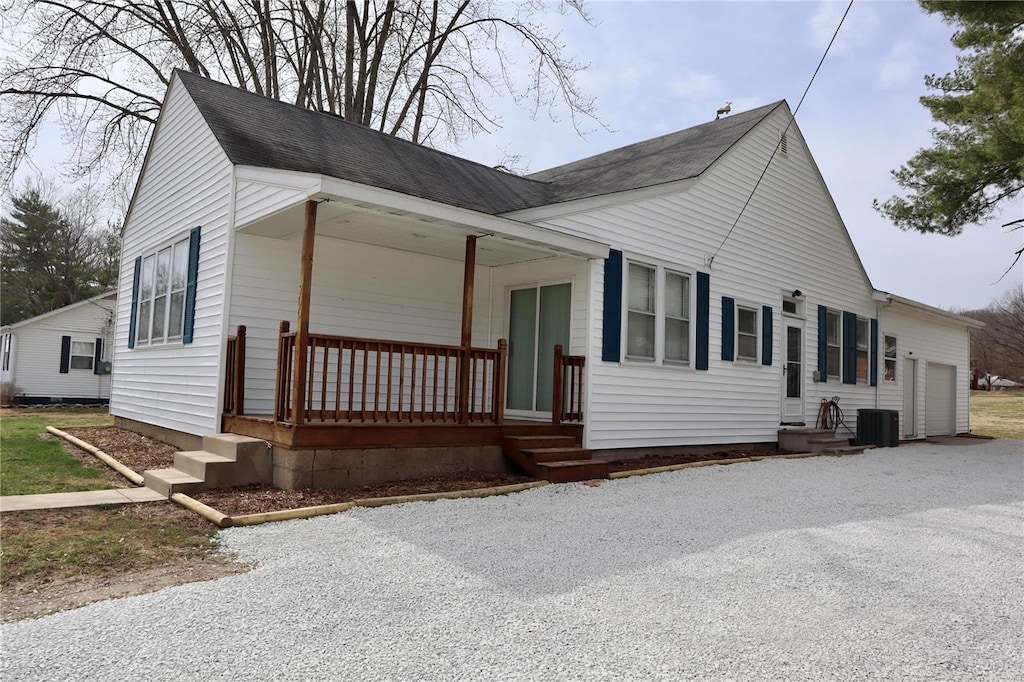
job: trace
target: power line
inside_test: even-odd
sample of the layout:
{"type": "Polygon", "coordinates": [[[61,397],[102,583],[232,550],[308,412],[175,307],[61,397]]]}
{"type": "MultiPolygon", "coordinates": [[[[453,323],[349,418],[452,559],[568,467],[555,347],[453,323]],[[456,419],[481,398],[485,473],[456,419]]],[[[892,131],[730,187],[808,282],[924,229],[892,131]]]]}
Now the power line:
{"type": "MultiPolygon", "coordinates": [[[[805,89],[782,134],[785,137],[805,99],[839,32],[855,0],[850,1],[805,89]]],[[[781,142],[775,146],[769,159],[736,218],[719,247],[707,262],[707,267],[710,269],[715,259],[728,240],[737,225],[764,177],[781,144],[781,142]]]]}

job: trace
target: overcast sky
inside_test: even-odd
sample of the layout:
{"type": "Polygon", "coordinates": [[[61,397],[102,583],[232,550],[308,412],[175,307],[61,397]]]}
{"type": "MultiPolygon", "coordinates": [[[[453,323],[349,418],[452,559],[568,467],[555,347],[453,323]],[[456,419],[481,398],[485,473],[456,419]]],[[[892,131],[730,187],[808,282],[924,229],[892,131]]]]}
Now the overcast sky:
{"type": "MultiPolygon", "coordinates": [[[[569,52],[590,65],[579,80],[584,92],[595,97],[597,112],[610,131],[594,125],[584,140],[567,121],[534,120],[505,99],[493,102],[503,127],[448,151],[494,166],[506,153],[522,156],[522,165],[536,171],[712,120],[718,107],[731,100],[733,113],[785,98],[794,109],[846,6],[846,2],[593,2],[589,5],[596,27],[570,17],[551,16],[569,52]]],[[[1024,241],[1024,229],[1010,233],[999,225],[1024,216],[1024,197],[1019,197],[988,225],[968,228],[957,238],[900,232],[871,208],[872,199],[885,199],[897,190],[888,173],[929,142],[930,115],[917,101],[924,92],[923,75],[950,72],[956,51],[949,42],[952,29],[909,2],[858,2],[852,9],[796,120],[815,158],[872,281],[877,288],[943,308],[978,308],[1023,280],[1024,263],[1020,263],[1001,282],[995,283],[1024,241]]],[[[32,161],[46,171],[61,148],[53,129],[39,141],[32,161]]]]}
{"type": "MultiPolygon", "coordinates": [[[[534,121],[511,106],[501,106],[504,129],[462,145],[462,155],[493,165],[503,150],[522,155],[533,172],[714,119],[716,108],[731,100],[734,113],[784,98],[795,108],[845,9],[847,2],[597,2],[590,5],[597,27],[566,19],[562,32],[567,48],[590,65],[581,81],[585,91],[596,96],[599,116],[613,131],[597,130],[581,140],[567,122],[534,121]]],[[[930,141],[931,117],[917,100],[924,92],[923,75],[952,71],[956,51],[949,41],[952,29],[909,2],[858,2],[852,9],[796,120],[815,158],[875,287],[943,308],[980,308],[1011,286],[1021,287],[1024,262],[995,285],[1024,241],[1024,229],[1009,234],[999,225],[1024,216],[1024,198],[1020,197],[989,225],[969,228],[957,238],[901,232],[873,210],[871,201],[890,197],[897,189],[889,173],[930,141]]]]}

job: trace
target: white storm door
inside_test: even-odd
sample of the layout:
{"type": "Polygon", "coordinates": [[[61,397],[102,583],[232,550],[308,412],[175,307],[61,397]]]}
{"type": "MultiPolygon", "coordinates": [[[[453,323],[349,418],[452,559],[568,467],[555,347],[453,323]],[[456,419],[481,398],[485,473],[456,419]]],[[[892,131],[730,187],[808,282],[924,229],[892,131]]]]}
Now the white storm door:
{"type": "Polygon", "coordinates": [[[554,345],[560,345],[568,353],[570,334],[571,300],[571,283],[511,289],[509,301],[509,353],[507,367],[506,410],[526,415],[551,412],[554,351],[554,345]]]}
{"type": "Polygon", "coordinates": [[[804,322],[801,320],[783,317],[783,364],[781,388],[781,424],[799,424],[805,422],[804,407],[804,322]]]}

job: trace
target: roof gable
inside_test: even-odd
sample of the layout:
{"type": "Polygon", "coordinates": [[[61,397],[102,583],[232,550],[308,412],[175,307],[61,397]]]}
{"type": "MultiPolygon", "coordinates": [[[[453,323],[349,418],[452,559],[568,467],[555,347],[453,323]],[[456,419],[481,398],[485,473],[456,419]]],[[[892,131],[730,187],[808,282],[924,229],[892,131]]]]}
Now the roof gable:
{"type": "MultiPolygon", "coordinates": [[[[4,330],[20,328],[32,324],[60,315],[90,304],[102,307],[98,302],[104,300],[116,301],[116,290],[111,290],[89,298],[73,303],[36,316],[3,326],[4,330]]],[[[107,310],[113,310],[112,307],[107,310]]]]}

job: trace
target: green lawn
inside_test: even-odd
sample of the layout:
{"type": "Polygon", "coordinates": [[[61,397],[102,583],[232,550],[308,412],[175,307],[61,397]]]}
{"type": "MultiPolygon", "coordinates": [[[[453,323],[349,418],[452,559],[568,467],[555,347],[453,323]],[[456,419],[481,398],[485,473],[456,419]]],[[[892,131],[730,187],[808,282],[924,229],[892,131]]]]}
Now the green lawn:
{"type": "Polygon", "coordinates": [[[111,488],[102,478],[101,463],[96,467],[85,466],[65,452],[60,440],[45,432],[47,426],[63,427],[80,426],[106,426],[112,424],[112,417],[98,410],[52,409],[48,410],[0,410],[0,495],[14,495],[65,492],[111,488]]]}
{"type": "Polygon", "coordinates": [[[972,391],[970,401],[970,426],[973,434],[1004,438],[1024,439],[1024,393],[1017,391],[1013,392],[1005,391],[972,391]]]}

